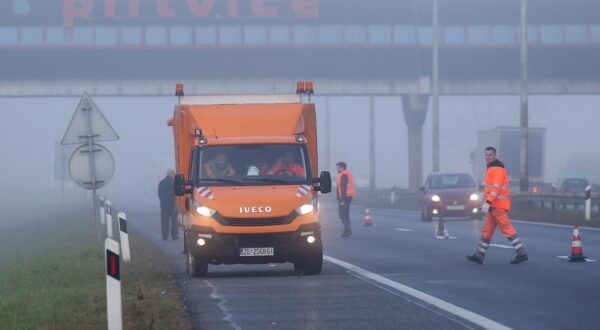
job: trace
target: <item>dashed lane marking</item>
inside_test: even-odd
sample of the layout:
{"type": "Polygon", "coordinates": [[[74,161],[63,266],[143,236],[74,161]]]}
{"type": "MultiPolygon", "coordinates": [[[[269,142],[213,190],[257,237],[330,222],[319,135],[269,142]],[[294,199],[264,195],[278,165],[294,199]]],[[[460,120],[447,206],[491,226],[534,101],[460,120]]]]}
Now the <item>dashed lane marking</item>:
{"type": "Polygon", "coordinates": [[[396,231],[410,232],[414,231],[412,229],[400,228],[395,228],[396,231]]]}
{"type": "Polygon", "coordinates": [[[487,329],[511,329],[506,326],[480,315],[460,307],[407,286],[366,270],[357,266],[329,256],[323,255],[324,260],[333,263],[346,269],[351,274],[369,283],[370,282],[377,286],[379,284],[402,293],[413,297],[446,312],[468,321],[469,322],[487,329]]]}
{"type": "Polygon", "coordinates": [[[489,244],[489,246],[497,247],[498,248],[509,249],[513,249],[513,247],[509,245],[493,244],[489,244]]]}

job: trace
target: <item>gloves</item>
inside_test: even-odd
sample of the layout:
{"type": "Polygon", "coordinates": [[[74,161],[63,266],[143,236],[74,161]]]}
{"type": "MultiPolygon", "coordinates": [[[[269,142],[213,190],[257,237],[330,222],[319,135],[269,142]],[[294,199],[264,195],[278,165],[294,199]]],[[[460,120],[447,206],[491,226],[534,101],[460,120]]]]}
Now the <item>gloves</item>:
{"type": "Polygon", "coordinates": [[[482,214],[486,214],[487,215],[489,211],[490,207],[490,203],[486,201],[482,206],[481,208],[481,212],[482,214]]]}

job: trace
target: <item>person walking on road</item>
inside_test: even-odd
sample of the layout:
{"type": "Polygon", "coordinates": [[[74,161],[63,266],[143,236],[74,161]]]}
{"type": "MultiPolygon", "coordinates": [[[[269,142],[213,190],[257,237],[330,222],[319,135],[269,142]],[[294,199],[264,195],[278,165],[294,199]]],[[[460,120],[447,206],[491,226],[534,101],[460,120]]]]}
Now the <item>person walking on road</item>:
{"type": "Polygon", "coordinates": [[[339,211],[339,216],[344,227],[344,230],[341,236],[343,238],[349,237],[352,233],[350,225],[350,206],[354,196],[355,196],[355,188],[352,175],[347,169],[347,163],[341,161],[336,164],[338,176],[337,179],[337,195],[339,211]]]}
{"type": "Polygon", "coordinates": [[[481,212],[487,216],[483,227],[481,240],[474,254],[466,257],[469,260],[478,264],[482,264],[493,234],[496,227],[499,226],[503,234],[510,242],[516,252],[516,257],[510,264],[518,264],[528,260],[528,256],[521,241],[512,225],[508,216],[511,207],[510,200],[510,192],[507,174],[503,163],[497,159],[496,150],[493,146],[485,148],[485,158],[487,165],[487,170],[485,182],[484,199],[485,201],[481,208],[481,212]]]}
{"type": "Polygon", "coordinates": [[[162,237],[165,242],[168,238],[170,233],[173,240],[178,240],[179,228],[177,222],[177,212],[175,206],[174,181],[175,173],[173,169],[169,169],[166,176],[160,182],[158,186],[158,194],[160,202],[161,214],[161,221],[162,237]]]}

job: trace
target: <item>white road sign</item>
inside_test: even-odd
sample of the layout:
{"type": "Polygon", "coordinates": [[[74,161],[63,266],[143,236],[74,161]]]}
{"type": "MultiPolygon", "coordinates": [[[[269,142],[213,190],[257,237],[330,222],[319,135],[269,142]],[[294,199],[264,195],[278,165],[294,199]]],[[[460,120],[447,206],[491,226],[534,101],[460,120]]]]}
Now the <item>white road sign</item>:
{"type": "Polygon", "coordinates": [[[108,141],[112,141],[120,139],[118,135],[96,105],[88,94],[84,93],[74,114],[61,142],[62,145],[71,144],[77,144],[88,143],[88,137],[91,137],[93,142],[108,141]]]}
{"type": "Polygon", "coordinates": [[[88,190],[98,189],[106,185],[113,177],[115,169],[115,163],[112,155],[108,149],[98,144],[92,144],[93,159],[93,168],[90,160],[91,154],[88,145],[83,145],[76,149],[72,155],[69,164],[70,175],[75,182],[84,189],[90,189],[88,190]],[[95,169],[95,176],[93,170],[93,169],[95,169]]]}

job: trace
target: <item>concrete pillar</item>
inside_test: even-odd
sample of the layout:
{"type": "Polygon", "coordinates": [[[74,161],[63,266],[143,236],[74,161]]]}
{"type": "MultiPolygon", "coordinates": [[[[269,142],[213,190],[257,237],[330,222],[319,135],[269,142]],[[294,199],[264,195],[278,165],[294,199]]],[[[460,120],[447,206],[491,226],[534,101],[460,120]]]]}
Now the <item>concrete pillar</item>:
{"type": "Polygon", "coordinates": [[[422,185],[423,177],[423,127],[427,112],[429,95],[425,94],[407,94],[402,96],[403,111],[405,120],[408,128],[409,160],[409,188],[415,192],[422,185]]]}
{"type": "Polygon", "coordinates": [[[374,96],[370,96],[369,99],[370,108],[369,109],[369,160],[370,158],[369,167],[370,171],[369,182],[369,189],[376,189],[376,154],[375,150],[376,146],[375,141],[375,117],[374,100],[374,96]]]}

